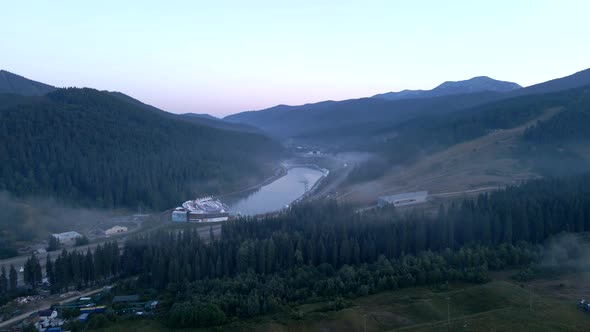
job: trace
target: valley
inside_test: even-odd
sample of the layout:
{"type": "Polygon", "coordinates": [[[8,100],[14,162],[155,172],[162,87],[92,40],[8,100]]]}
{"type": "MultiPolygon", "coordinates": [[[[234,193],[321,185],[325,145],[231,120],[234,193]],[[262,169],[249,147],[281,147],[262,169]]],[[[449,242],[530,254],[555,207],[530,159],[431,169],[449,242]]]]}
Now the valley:
{"type": "Polygon", "coordinates": [[[0,81],[0,332],[221,331],[303,332],[474,331],[590,331],[590,69],[587,36],[590,1],[294,1],[103,1],[6,1],[2,3],[0,81]]]}
{"type": "Polygon", "coordinates": [[[32,314],[60,294],[112,286],[116,295],[136,293],[144,300],[158,299],[162,307],[147,313],[151,319],[134,318],[140,308],[123,311],[107,299],[100,303],[114,311],[98,325],[94,320],[86,327],[101,331],[101,324],[114,331],[140,328],[146,331],[215,326],[225,330],[309,331],[350,329],[359,331],[515,329],[534,326],[541,317],[553,317],[551,329],[579,329],[587,315],[576,308],[573,293],[585,291],[570,272],[519,283],[513,278],[540,264],[540,257],[560,231],[587,232],[585,209],[573,212],[587,194],[578,184],[588,182],[583,171],[590,162],[584,131],[590,88],[581,85],[587,71],[527,89],[488,79],[484,86],[499,84],[503,87],[484,90],[472,86],[472,80],[442,84],[453,87],[448,94],[381,97],[305,106],[305,110],[283,106],[256,114],[239,115],[226,120],[199,114],[172,115],[123,94],[86,89],[55,89],[39,96],[4,94],[0,100],[1,135],[13,143],[6,148],[4,172],[14,176],[0,178],[5,208],[3,220],[5,257],[0,264],[19,268],[6,299],[38,290],[55,294],[22,308],[32,314]],[[37,242],[53,231],[103,229],[108,225],[131,227],[119,236],[93,238],[92,243],[36,255],[34,264],[28,254],[10,258],[13,248],[37,242]],[[224,202],[234,216],[222,223],[171,222],[171,210],[184,200],[209,195],[224,202]],[[425,203],[377,205],[381,196],[429,191],[425,203]],[[543,190],[559,175],[559,187],[573,195],[566,202],[543,190]],[[568,218],[557,219],[557,213],[530,207],[546,206],[547,202],[561,202],[568,218]],[[532,193],[526,214],[520,202],[506,198],[520,195],[518,191],[532,193]],[[124,222],[136,207],[146,218],[131,225],[124,222]],[[31,272],[31,266],[47,273],[42,285],[31,272]],[[238,122],[244,116],[258,118],[272,114],[271,120],[238,122]],[[38,150],[35,143],[52,137],[52,144],[38,150]],[[13,216],[22,221],[13,229],[6,228],[13,216]],[[38,124],[53,120],[54,128],[42,128],[38,124]],[[550,292],[557,284],[567,295],[550,292]],[[48,159],[47,164],[35,164],[36,159],[48,159]],[[108,257],[110,269],[99,262],[108,257]],[[367,107],[368,114],[355,114],[367,107]],[[187,287],[182,293],[173,287],[187,287]],[[329,120],[338,112],[338,121],[329,120]]]}

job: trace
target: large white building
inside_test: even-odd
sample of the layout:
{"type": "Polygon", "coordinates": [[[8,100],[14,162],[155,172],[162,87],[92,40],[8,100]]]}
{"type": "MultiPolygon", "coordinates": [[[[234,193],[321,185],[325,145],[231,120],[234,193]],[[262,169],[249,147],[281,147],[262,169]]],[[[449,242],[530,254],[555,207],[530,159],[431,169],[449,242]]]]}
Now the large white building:
{"type": "Polygon", "coordinates": [[[179,222],[220,222],[228,220],[229,216],[228,208],[220,201],[211,197],[205,197],[203,198],[198,198],[195,200],[187,201],[173,211],[172,210],[171,217],[172,221],[179,222]]]}
{"type": "Polygon", "coordinates": [[[74,231],[70,231],[68,232],[53,234],[52,235],[52,236],[59,240],[60,243],[65,244],[71,244],[75,243],[76,238],[82,237],[83,236],[79,233],[74,231]]]}
{"type": "Polygon", "coordinates": [[[378,206],[381,207],[388,205],[393,205],[397,207],[400,206],[404,206],[426,202],[427,201],[428,193],[427,191],[421,191],[419,192],[415,192],[398,194],[394,195],[384,196],[379,197],[378,202],[378,206]]]}

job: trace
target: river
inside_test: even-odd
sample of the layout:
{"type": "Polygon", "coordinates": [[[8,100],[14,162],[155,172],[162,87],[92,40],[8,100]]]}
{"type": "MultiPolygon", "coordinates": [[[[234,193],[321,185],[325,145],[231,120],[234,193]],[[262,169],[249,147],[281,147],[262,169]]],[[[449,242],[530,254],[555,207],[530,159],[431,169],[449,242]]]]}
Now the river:
{"type": "Polygon", "coordinates": [[[324,173],[317,169],[309,167],[295,167],[288,169],[287,174],[272,182],[254,191],[247,193],[223,198],[223,200],[229,207],[231,212],[246,215],[254,215],[267,213],[279,210],[290,204],[302,196],[316,184],[322,177],[324,173]]]}

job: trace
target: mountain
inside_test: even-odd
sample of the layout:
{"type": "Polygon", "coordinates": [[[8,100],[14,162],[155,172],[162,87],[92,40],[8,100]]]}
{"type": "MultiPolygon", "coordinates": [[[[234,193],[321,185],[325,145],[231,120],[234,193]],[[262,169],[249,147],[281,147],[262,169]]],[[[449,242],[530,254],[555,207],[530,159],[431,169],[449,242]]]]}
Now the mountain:
{"type": "Polygon", "coordinates": [[[181,114],[178,116],[187,121],[198,124],[217,128],[221,129],[228,130],[243,132],[258,133],[262,133],[262,130],[256,127],[250,125],[232,122],[217,118],[208,114],[186,113],[185,114],[181,114]]]}
{"type": "Polygon", "coordinates": [[[480,93],[446,96],[431,98],[391,100],[379,98],[364,98],[339,101],[328,101],[298,106],[279,105],[265,110],[244,112],[228,116],[225,120],[238,123],[246,124],[260,128],[269,134],[284,138],[308,138],[319,135],[334,133],[344,139],[353,139],[353,135],[365,136],[367,129],[371,131],[385,125],[388,126],[405,121],[417,116],[432,113],[443,114],[478,105],[501,98],[501,94],[497,92],[480,92],[480,93]]]}
{"type": "Polygon", "coordinates": [[[56,90],[56,88],[52,86],[42,83],[34,81],[12,73],[4,70],[0,70],[0,93],[8,93],[21,95],[26,96],[40,96],[56,90]]]}
{"type": "Polygon", "coordinates": [[[555,92],[560,91],[582,87],[590,84],[590,68],[589,68],[565,77],[555,79],[545,82],[527,87],[520,90],[513,91],[508,94],[511,96],[515,96],[539,94],[555,92]]]}
{"type": "Polygon", "coordinates": [[[43,96],[22,96],[11,94],[0,94],[0,158],[0,188],[21,197],[32,195],[54,197],[60,200],[84,206],[136,208],[140,206],[153,209],[170,208],[195,195],[213,194],[253,184],[271,174],[275,161],[283,153],[280,144],[265,135],[225,130],[188,121],[177,115],[165,112],[118,94],[90,89],[69,88],[56,90],[43,96]]]}
{"type": "Polygon", "coordinates": [[[465,94],[488,91],[499,92],[506,92],[516,90],[522,87],[516,83],[496,80],[485,76],[479,76],[468,80],[458,81],[446,81],[435,88],[431,90],[405,90],[398,92],[392,92],[374,95],[372,98],[380,98],[390,100],[395,100],[417,98],[428,98],[452,95],[465,94]]]}
{"type": "Polygon", "coordinates": [[[185,113],[181,115],[188,117],[212,120],[218,120],[220,119],[216,117],[209,114],[201,113],[185,113]]]}
{"type": "Polygon", "coordinates": [[[298,106],[279,105],[265,110],[244,112],[228,116],[225,120],[255,126],[273,135],[284,138],[294,138],[311,142],[309,143],[343,146],[363,145],[375,140],[381,140],[398,134],[396,126],[412,120],[439,116],[446,117],[457,112],[478,112],[480,106],[510,98],[563,91],[590,84],[590,69],[572,75],[521,89],[514,83],[498,81],[485,77],[477,77],[469,80],[457,82],[446,82],[429,91],[408,90],[398,93],[406,97],[393,100],[385,98],[364,98],[339,101],[328,101],[298,106]]]}

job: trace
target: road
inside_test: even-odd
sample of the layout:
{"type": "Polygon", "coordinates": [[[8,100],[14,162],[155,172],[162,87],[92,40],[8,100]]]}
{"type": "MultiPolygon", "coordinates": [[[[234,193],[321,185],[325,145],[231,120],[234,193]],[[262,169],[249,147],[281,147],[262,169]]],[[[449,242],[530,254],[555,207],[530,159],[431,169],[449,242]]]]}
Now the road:
{"type": "MultiPolygon", "coordinates": [[[[73,250],[84,253],[89,249],[93,252],[99,244],[103,244],[109,241],[117,241],[121,250],[124,249],[124,243],[128,236],[125,236],[114,239],[105,238],[103,241],[83,246],[68,248],[65,249],[68,251],[73,251],[73,250]]],[[[20,267],[24,266],[25,262],[30,256],[19,256],[7,259],[0,260],[0,266],[4,266],[8,274],[8,270],[11,264],[19,271],[20,267]]],[[[213,232],[216,237],[221,234],[221,224],[213,224],[209,225],[205,225],[199,226],[198,232],[200,237],[203,239],[208,239],[210,234],[210,227],[213,227],[213,232]]],[[[55,251],[36,255],[44,272],[47,256],[50,256],[53,261],[56,257],[60,255],[62,250],[55,251]]],[[[24,281],[24,273],[19,272],[17,281],[18,285],[23,285],[24,281]]],[[[163,225],[165,226],[172,225],[170,222],[163,225]]]]}
{"type": "MultiPolygon", "coordinates": [[[[42,309],[47,308],[47,303],[45,303],[34,309],[20,315],[7,320],[0,323],[0,328],[4,328],[21,321],[25,319],[34,313],[42,309]]],[[[104,288],[100,287],[102,288],[97,289],[73,296],[63,300],[57,302],[57,303],[62,304],[75,301],[81,297],[89,296],[100,292],[104,288]]]]}
{"type": "Polygon", "coordinates": [[[450,192],[435,194],[430,194],[429,197],[449,197],[461,195],[477,193],[482,192],[486,192],[498,190],[506,188],[503,186],[490,186],[488,187],[484,187],[468,190],[462,191],[450,192]]]}

